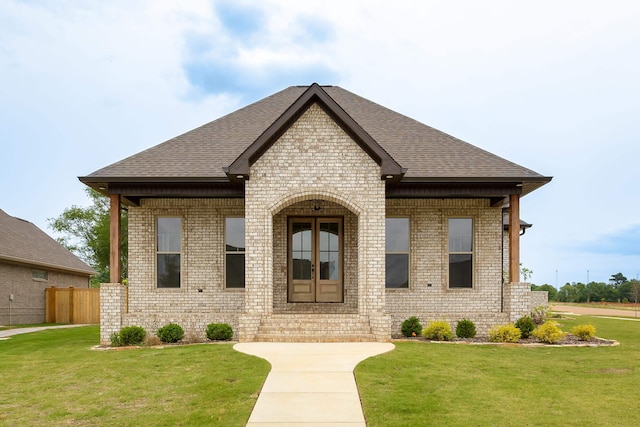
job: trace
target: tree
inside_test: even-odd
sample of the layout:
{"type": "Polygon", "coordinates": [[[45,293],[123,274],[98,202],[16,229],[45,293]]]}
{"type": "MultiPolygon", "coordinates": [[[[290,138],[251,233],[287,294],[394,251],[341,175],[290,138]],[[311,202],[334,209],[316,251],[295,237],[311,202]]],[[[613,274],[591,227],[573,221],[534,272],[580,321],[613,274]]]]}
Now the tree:
{"type": "Polygon", "coordinates": [[[531,285],[531,290],[534,291],[547,291],[548,293],[548,300],[551,301],[555,301],[557,297],[558,293],[558,290],[553,286],[548,284],[545,284],[541,285],[531,285]]]}
{"type": "Polygon", "coordinates": [[[611,284],[614,288],[617,288],[624,283],[628,281],[628,279],[621,273],[617,273],[613,275],[612,275],[610,279],[609,280],[611,284]]]}
{"type": "MultiPolygon", "coordinates": [[[[109,281],[110,247],[110,233],[109,198],[88,187],[86,193],[93,203],[87,207],[73,206],[64,210],[60,216],[48,219],[49,227],[58,233],[62,234],[62,237],[58,238],[58,242],[82,259],[98,272],[98,276],[92,279],[92,286],[109,281]]],[[[127,277],[127,212],[123,211],[121,217],[121,252],[122,278],[127,277]]]]}
{"type": "Polygon", "coordinates": [[[525,282],[530,278],[532,277],[533,273],[534,272],[526,267],[525,268],[521,262],[520,264],[520,272],[525,282]]]}

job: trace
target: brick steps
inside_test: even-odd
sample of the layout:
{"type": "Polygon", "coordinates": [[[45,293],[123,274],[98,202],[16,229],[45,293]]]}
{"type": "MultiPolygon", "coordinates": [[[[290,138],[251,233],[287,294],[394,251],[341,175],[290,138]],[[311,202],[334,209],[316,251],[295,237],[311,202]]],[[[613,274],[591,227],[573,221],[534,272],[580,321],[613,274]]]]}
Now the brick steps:
{"type": "Polygon", "coordinates": [[[372,342],[376,340],[371,330],[369,320],[358,315],[298,314],[275,314],[261,322],[254,340],[266,342],[372,342]]]}

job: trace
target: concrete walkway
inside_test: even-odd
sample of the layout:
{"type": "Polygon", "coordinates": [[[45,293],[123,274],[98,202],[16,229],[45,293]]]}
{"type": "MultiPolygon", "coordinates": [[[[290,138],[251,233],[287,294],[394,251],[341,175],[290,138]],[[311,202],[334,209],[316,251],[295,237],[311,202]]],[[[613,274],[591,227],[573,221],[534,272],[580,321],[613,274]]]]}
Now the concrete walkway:
{"type": "Polygon", "coordinates": [[[239,343],[234,346],[235,350],[265,359],[271,363],[272,368],[266,380],[246,427],[298,426],[317,427],[321,426],[366,427],[353,370],[359,362],[369,357],[390,351],[396,347],[390,343],[239,343]]]}
{"type": "Polygon", "coordinates": [[[48,326],[38,327],[16,328],[4,330],[0,330],[0,339],[7,339],[12,336],[20,334],[24,334],[29,333],[50,329],[71,328],[76,327],[89,326],[84,324],[73,324],[69,325],[64,325],[48,326]]]}

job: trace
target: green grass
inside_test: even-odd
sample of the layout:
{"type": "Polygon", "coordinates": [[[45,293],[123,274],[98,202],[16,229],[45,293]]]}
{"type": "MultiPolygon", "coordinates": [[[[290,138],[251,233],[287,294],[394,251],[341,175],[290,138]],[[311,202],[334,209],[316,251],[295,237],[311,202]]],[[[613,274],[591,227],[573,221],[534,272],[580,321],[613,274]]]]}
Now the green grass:
{"type": "Polygon", "coordinates": [[[583,316],[575,319],[560,319],[564,332],[579,324],[591,323],[597,327],[597,336],[620,341],[620,347],[580,348],[542,348],[475,346],[413,342],[398,342],[394,351],[362,362],[356,369],[356,377],[368,425],[372,427],[387,426],[539,426],[635,426],[640,425],[640,412],[638,408],[638,385],[640,381],[640,322],[595,318],[583,316]]]}
{"type": "Polygon", "coordinates": [[[270,367],[266,361],[234,351],[231,344],[179,346],[162,349],[145,348],[133,350],[107,351],[94,351],[89,348],[98,342],[98,326],[60,329],[15,336],[8,340],[0,341],[0,425],[23,426],[49,426],[53,425],[84,426],[116,425],[127,426],[195,426],[200,425],[245,426],[270,367]]]}

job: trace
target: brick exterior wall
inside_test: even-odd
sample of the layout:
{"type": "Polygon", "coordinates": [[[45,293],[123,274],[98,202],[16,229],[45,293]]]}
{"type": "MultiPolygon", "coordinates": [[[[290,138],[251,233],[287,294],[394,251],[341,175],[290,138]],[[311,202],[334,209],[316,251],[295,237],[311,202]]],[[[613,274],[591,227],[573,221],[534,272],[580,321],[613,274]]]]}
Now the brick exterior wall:
{"type": "Polygon", "coordinates": [[[319,106],[313,105],[250,167],[250,178],[245,185],[245,199],[143,199],[140,207],[129,208],[129,286],[128,309],[122,306],[123,288],[110,285],[105,289],[103,316],[112,318],[101,322],[101,341],[124,325],[142,325],[150,334],[169,322],[179,323],[187,333],[204,337],[204,328],[210,322],[226,322],[233,326],[236,340],[275,339],[270,333],[285,330],[291,325],[297,325],[296,339],[317,339],[305,334],[321,321],[327,339],[384,340],[399,332],[401,321],[415,315],[425,322],[444,319],[453,323],[464,317],[474,320],[482,335],[492,326],[520,316],[530,310],[531,298],[524,284],[502,285],[504,269],[502,211],[482,199],[385,199],[385,182],[381,180],[379,167],[319,106]],[[343,217],[344,253],[344,303],[287,303],[287,217],[316,215],[343,217]],[[181,289],[158,289],[156,285],[156,219],[160,216],[178,216],[182,218],[181,289]],[[448,289],[448,220],[452,217],[470,217],[474,224],[474,285],[472,289],[448,289]],[[410,218],[410,289],[385,289],[385,216],[406,216],[410,218]],[[224,289],[224,220],[225,216],[245,216],[245,289],[224,289]],[[316,204],[323,209],[314,212],[316,204]]]}
{"type": "Polygon", "coordinates": [[[484,334],[492,325],[505,322],[509,316],[502,311],[502,214],[500,208],[491,208],[487,199],[389,199],[386,205],[388,216],[409,216],[410,226],[410,272],[408,289],[386,289],[386,309],[392,316],[392,334],[399,334],[402,321],[416,315],[424,324],[434,320],[448,320],[455,328],[455,323],[464,317],[475,321],[479,334],[484,334]],[[457,217],[473,218],[473,289],[450,289],[448,282],[448,219],[457,217]]]}
{"type": "Polygon", "coordinates": [[[52,270],[43,267],[0,262],[0,325],[18,324],[41,323],[45,321],[45,289],[53,286],[61,288],[71,287],[78,288],[89,288],[89,277],[75,274],[52,270]],[[49,278],[45,281],[32,278],[32,271],[46,271],[49,278]],[[14,301],[10,303],[9,298],[10,293],[14,295],[14,301]]]}
{"type": "Polygon", "coordinates": [[[548,291],[531,291],[531,305],[532,309],[538,307],[544,306],[544,307],[548,306],[549,303],[548,298],[548,291]]]}
{"type": "MultiPolygon", "coordinates": [[[[130,207],[128,216],[129,226],[128,234],[129,238],[128,259],[129,283],[128,312],[123,314],[121,326],[136,325],[143,327],[152,335],[161,327],[171,322],[180,324],[187,333],[204,339],[206,324],[220,322],[229,323],[237,334],[239,314],[244,310],[244,289],[225,289],[224,276],[225,253],[224,230],[225,216],[244,216],[244,201],[240,199],[143,199],[140,207],[130,207]],[[156,219],[163,216],[177,216],[182,218],[181,285],[180,289],[168,289],[156,288],[156,219]]],[[[119,329],[116,324],[109,323],[109,329],[102,334],[108,336],[119,329]]]]}
{"type": "MultiPolygon", "coordinates": [[[[346,278],[347,291],[345,312],[355,311],[365,319],[377,318],[371,323],[373,334],[380,339],[388,339],[388,319],[385,314],[384,295],[384,255],[385,183],[381,180],[379,167],[321,108],[314,104],[251,166],[250,179],[245,183],[247,285],[245,311],[253,319],[271,317],[275,307],[282,310],[282,230],[274,230],[274,226],[282,226],[286,217],[286,209],[304,209],[304,201],[319,200],[332,203],[330,208],[345,211],[346,250],[358,253],[349,262],[354,264],[354,276],[346,278]],[[354,277],[357,278],[357,292],[354,292],[354,277]],[[280,294],[274,296],[276,289],[280,294]]],[[[240,331],[241,340],[253,340],[259,325],[255,320],[240,331]]]]}

